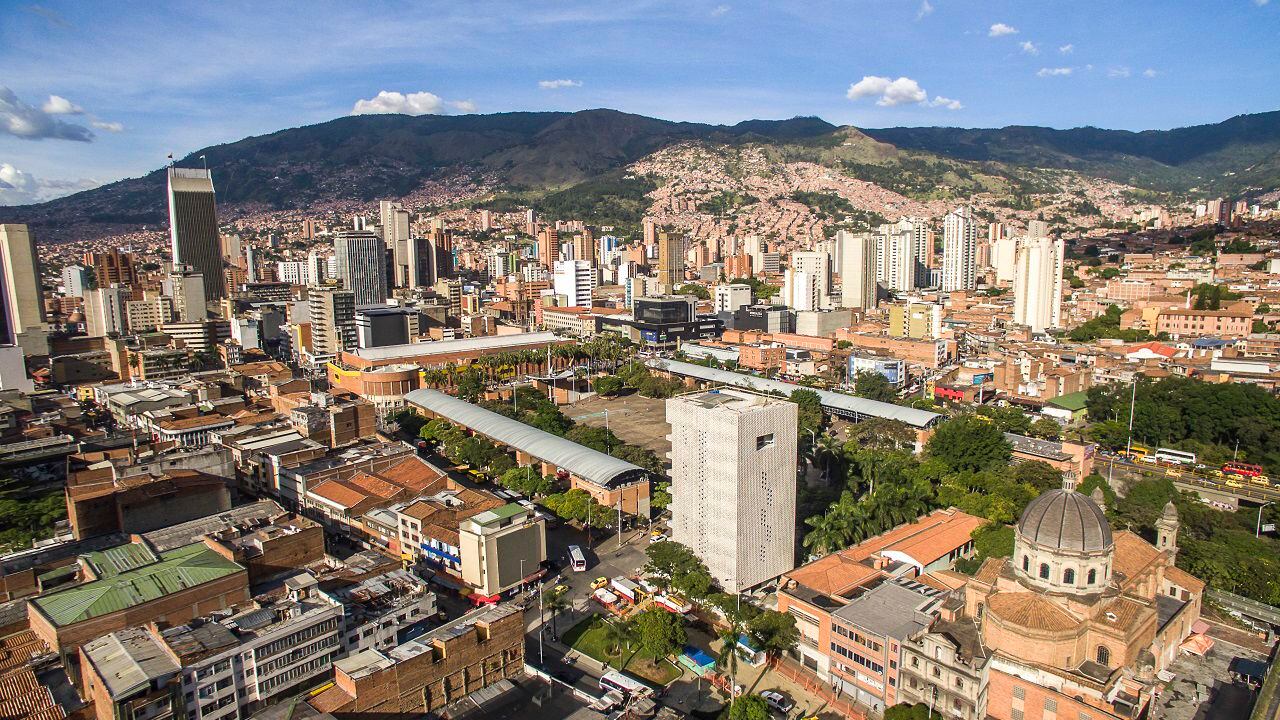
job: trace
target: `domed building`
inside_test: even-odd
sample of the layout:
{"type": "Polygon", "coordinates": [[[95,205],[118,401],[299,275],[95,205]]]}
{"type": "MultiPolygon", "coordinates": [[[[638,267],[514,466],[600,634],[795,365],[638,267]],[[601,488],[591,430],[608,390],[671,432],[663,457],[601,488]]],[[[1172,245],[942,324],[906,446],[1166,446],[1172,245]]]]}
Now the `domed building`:
{"type": "Polygon", "coordinates": [[[1173,661],[1199,616],[1204,583],[1174,566],[1178,525],[1176,508],[1169,502],[1157,524],[1157,547],[1130,531],[1114,531],[1106,517],[1101,490],[1089,497],[1068,488],[1045,492],[1029,504],[1016,525],[1013,557],[988,559],[965,587],[965,614],[978,620],[983,645],[992,652],[987,714],[997,719],[1077,718],[1133,717],[1149,702],[1155,674],[1173,661]]]}

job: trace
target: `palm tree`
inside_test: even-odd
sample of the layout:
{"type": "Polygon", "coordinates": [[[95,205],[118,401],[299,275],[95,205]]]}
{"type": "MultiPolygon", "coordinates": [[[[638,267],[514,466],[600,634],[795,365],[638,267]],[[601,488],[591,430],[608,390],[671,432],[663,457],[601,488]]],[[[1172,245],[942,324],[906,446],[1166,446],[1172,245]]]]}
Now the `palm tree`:
{"type": "Polygon", "coordinates": [[[559,612],[566,610],[570,607],[570,603],[565,597],[565,592],[562,591],[558,592],[554,591],[543,598],[544,608],[551,612],[552,626],[552,636],[558,636],[556,622],[559,612]]]}
{"type": "Polygon", "coordinates": [[[610,656],[616,656],[619,661],[619,670],[625,664],[622,658],[622,651],[631,644],[634,634],[634,628],[630,622],[621,619],[605,620],[603,625],[602,632],[606,653],[610,656]]]}
{"type": "Polygon", "coordinates": [[[719,607],[725,617],[726,625],[717,631],[717,635],[721,642],[720,654],[715,663],[717,669],[727,670],[730,680],[730,696],[734,696],[734,688],[736,688],[736,672],[738,665],[738,657],[737,646],[738,640],[745,631],[747,620],[746,614],[742,611],[741,596],[733,596],[733,602],[722,602],[719,607]]]}
{"type": "Polygon", "coordinates": [[[817,438],[817,444],[813,449],[814,459],[822,462],[824,479],[829,481],[832,462],[842,459],[843,445],[837,437],[829,432],[825,432],[817,438]]]}

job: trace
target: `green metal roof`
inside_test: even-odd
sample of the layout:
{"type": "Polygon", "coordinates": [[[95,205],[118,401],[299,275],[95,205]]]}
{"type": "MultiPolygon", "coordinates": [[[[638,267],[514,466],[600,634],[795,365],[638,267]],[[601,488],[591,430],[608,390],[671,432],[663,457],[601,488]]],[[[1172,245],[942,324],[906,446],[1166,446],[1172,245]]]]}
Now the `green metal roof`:
{"type": "Polygon", "coordinates": [[[518,503],[510,503],[476,515],[471,519],[479,524],[487,526],[492,523],[507,519],[515,516],[527,510],[526,508],[518,503]]]}
{"type": "MultiPolygon", "coordinates": [[[[64,627],[159,599],[165,596],[219,579],[244,570],[241,566],[223,557],[201,543],[195,543],[160,554],[155,562],[123,570],[109,576],[37,598],[32,601],[56,626],[64,627]]],[[[123,545],[106,551],[119,550],[115,557],[122,562],[138,558],[137,551],[123,550],[123,545]]]]}
{"type": "Polygon", "coordinates": [[[81,556],[88,562],[99,579],[109,578],[158,562],[160,558],[145,545],[138,543],[130,543],[88,553],[81,556]]]}
{"type": "Polygon", "coordinates": [[[1074,412],[1086,409],[1088,395],[1087,391],[1081,391],[1056,397],[1048,401],[1048,404],[1074,412]]]}

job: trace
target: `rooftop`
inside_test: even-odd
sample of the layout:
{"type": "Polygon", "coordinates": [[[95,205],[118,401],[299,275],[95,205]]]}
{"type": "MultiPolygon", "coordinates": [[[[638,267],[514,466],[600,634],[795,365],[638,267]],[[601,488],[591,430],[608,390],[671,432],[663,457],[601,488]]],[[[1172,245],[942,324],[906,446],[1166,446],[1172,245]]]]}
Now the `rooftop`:
{"type": "Polygon", "coordinates": [[[506,348],[563,341],[552,332],[536,332],[511,335],[497,335],[465,339],[403,344],[360,349],[348,354],[367,361],[383,361],[425,356],[482,351],[501,351],[506,348]]]}
{"type": "Polygon", "coordinates": [[[179,672],[181,668],[165,650],[163,646],[146,628],[135,627],[118,631],[96,639],[84,645],[83,651],[101,679],[110,697],[114,700],[126,698],[145,687],[154,679],[179,672]]]}
{"type": "Polygon", "coordinates": [[[124,570],[116,574],[33,599],[31,603],[56,626],[65,627],[97,617],[140,605],[244,571],[240,565],[226,559],[200,542],[158,554],[155,562],[124,570]]]}

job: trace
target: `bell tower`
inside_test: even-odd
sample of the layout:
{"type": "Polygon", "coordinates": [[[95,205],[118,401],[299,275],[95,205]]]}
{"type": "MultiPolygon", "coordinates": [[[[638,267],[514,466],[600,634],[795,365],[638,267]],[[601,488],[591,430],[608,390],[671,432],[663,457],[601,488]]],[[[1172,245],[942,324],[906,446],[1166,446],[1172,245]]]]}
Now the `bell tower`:
{"type": "Polygon", "coordinates": [[[1155,525],[1157,532],[1157,549],[1161,551],[1169,551],[1175,558],[1178,550],[1177,539],[1180,523],[1177,510],[1173,502],[1169,501],[1164,507],[1161,517],[1156,521],[1155,525]]]}

